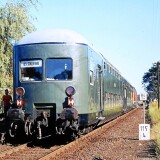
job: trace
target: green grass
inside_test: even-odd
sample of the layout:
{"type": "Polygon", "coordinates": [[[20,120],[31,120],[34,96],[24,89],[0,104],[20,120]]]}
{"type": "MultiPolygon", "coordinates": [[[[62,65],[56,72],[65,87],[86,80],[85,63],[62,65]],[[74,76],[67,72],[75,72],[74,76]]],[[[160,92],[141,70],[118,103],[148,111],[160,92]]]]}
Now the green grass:
{"type": "Polygon", "coordinates": [[[160,123],[160,107],[158,110],[158,104],[156,102],[152,102],[154,103],[151,103],[149,109],[149,114],[153,125],[154,124],[160,123]]]}
{"type": "Polygon", "coordinates": [[[160,155],[160,107],[158,110],[158,106],[157,102],[152,102],[149,107],[148,113],[151,121],[151,139],[152,139],[156,142],[157,148],[157,153],[159,157],[160,155]]]}

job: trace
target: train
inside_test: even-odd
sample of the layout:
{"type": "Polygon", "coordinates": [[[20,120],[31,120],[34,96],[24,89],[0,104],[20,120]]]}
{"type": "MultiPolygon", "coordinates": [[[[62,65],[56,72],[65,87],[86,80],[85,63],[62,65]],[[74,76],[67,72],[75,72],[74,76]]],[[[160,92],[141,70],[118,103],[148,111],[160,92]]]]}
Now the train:
{"type": "Polygon", "coordinates": [[[36,31],[25,36],[14,45],[13,54],[13,98],[14,106],[8,110],[8,119],[9,123],[8,132],[10,137],[15,137],[23,132],[27,136],[33,136],[39,139],[49,135],[65,135],[74,138],[93,128],[132,109],[136,100],[137,96],[136,90],[105,57],[87,40],[80,34],[72,30],[64,29],[50,29],[48,30],[36,31]]]}

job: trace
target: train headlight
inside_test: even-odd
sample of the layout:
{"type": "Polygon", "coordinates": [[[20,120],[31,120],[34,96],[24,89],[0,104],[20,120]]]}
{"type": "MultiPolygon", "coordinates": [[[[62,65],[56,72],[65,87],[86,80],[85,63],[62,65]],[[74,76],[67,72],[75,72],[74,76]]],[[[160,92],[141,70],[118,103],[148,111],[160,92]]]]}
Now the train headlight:
{"type": "Polygon", "coordinates": [[[66,88],[65,92],[68,97],[72,97],[75,93],[75,88],[71,86],[70,86],[66,88]]]}
{"type": "Polygon", "coordinates": [[[18,87],[16,90],[16,94],[19,96],[23,96],[25,93],[25,89],[22,87],[18,87]]]}

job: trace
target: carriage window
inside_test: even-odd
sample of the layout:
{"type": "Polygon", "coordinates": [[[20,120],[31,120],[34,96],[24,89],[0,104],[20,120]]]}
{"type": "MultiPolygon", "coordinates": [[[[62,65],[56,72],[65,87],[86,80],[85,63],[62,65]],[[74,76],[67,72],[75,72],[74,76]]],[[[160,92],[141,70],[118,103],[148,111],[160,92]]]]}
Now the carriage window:
{"type": "Polygon", "coordinates": [[[42,79],[42,60],[23,60],[25,61],[21,61],[20,64],[20,77],[21,81],[41,81],[42,79]]]}
{"type": "Polygon", "coordinates": [[[52,59],[47,59],[46,62],[46,74],[47,80],[71,80],[72,78],[72,73],[73,63],[71,58],[56,58],[52,59]]]}

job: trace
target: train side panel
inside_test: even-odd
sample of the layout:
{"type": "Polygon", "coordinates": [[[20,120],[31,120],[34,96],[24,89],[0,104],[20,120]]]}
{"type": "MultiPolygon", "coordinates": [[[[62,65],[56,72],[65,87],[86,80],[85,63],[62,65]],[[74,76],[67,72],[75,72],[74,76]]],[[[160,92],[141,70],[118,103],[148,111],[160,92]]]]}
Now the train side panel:
{"type": "Polygon", "coordinates": [[[92,113],[90,119],[90,121],[95,122],[96,118],[101,120],[101,117],[106,118],[112,117],[113,116],[123,111],[122,95],[121,86],[122,88],[121,81],[121,76],[115,71],[113,67],[108,65],[109,64],[106,60],[101,54],[90,48],[88,50],[88,60],[89,84],[88,82],[89,90],[89,113],[92,113]]]}
{"type": "Polygon", "coordinates": [[[103,112],[103,60],[102,56],[95,51],[89,47],[88,48],[88,77],[89,94],[89,103],[88,107],[89,107],[90,118],[90,122],[93,123],[97,121],[96,117],[97,118],[100,117],[102,112],[103,112]]]}
{"type": "Polygon", "coordinates": [[[106,66],[104,70],[104,111],[105,109],[104,113],[107,117],[110,113],[111,115],[115,114],[120,113],[118,112],[122,111],[122,100],[121,85],[120,74],[107,62],[106,61],[106,66]]]}

